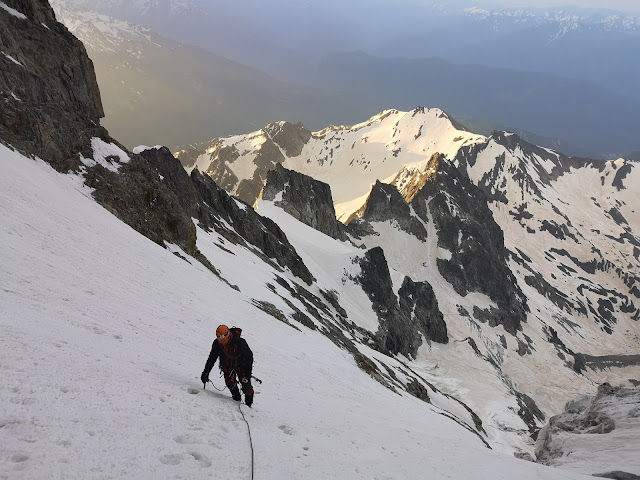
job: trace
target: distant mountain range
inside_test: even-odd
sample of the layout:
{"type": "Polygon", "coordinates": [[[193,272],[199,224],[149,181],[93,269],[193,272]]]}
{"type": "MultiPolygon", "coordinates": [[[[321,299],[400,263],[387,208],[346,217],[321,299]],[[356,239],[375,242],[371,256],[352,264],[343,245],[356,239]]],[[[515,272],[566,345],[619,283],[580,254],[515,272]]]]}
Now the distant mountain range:
{"type": "Polygon", "coordinates": [[[406,58],[440,57],[456,63],[488,65],[564,76],[593,82],[624,95],[640,98],[636,85],[640,80],[640,69],[633,60],[640,46],[640,19],[613,10],[570,7],[501,9],[476,3],[465,6],[440,1],[422,2],[399,1],[391,3],[380,0],[340,2],[330,1],[319,4],[303,4],[291,0],[224,2],[151,0],[127,2],[119,0],[68,0],[74,4],[150,27],[160,33],[204,48],[245,64],[254,66],[284,80],[296,80],[298,74],[327,54],[360,50],[374,56],[406,58]]]}
{"type": "MultiPolygon", "coordinates": [[[[559,148],[571,155],[608,158],[627,154],[638,148],[636,112],[640,109],[640,102],[581,80],[474,65],[458,65],[438,59],[378,58],[365,53],[331,54],[302,64],[295,74],[295,82],[283,81],[205,50],[176,42],[145,28],[92,12],[78,10],[70,0],[58,0],[53,3],[60,18],[84,42],[95,65],[106,111],[104,123],[128,145],[165,143],[172,146],[201,141],[208,138],[248,132],[275,120],[302,121],[309,129],[318,129],[325,125],[354,123],[390,106],[410,109],[419,104],[442,107],[456,117],[467,118],[469,126],[483,124],[482,133],[487,133],[487,124],[516,131],[529,140],[548,147],[559,148]]],[[[170,12],[179,19],[195,18],[194,29],[208,14],[203,5],[186,2],[114,2],[100,5],[101,10],[145,21],[170,12]]],[[[228,39],[231,45],[240,40],[235,36],[228,39]]],[[[290,61],[280,57],[282,66],[290,61]]]]}
{"type": "Polygon", "coordinates": [[[225,135],[255,129],[275,118],[298,118],[302,111],[322,108],[310,88],[294,87],[253,68],[245,66],[197,47],[182,44],[142,27],[98,13],[71,9],[68,2],[58,1],[53,3],[58,17],[84,43],[89,55],[93,61],[101,90],[106,116],[103,123],[131,148],[137,145],[162,143],[173,145],[210,137],[212,131],[225,135]]]}

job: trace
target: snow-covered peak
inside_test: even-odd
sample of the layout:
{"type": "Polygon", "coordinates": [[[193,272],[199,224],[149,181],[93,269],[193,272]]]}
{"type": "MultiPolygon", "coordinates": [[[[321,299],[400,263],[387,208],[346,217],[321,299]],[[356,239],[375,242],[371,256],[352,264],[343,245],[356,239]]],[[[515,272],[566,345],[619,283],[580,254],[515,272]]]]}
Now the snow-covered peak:
{"type": "MultiPolygon", "coordinates": [[[[515,24],[537,26],[550,26],[557,27],[560,34],[573,30],[588,29],[599,29],[607,31],[615,31],[640,32],[640,17],[635,17],[611,10],[602,9],[562,8],[545,9],[535,8],[505,8],[497,9],[474,7],[462,8],[456,12],[471,19],[482,21],[491,21],[497,28],[501,25],[515,24]]],[[[449,10],[448,13],[456,13],[455,10],[449,10]]]]}
{"type": "Polygon", "coordinates": [[[180,14],[195,11],[197,10],[196,2],[192,0],[53,0],[57,3],[63,3],[69,8],[90,10],[109,14],[113,15],[119,12],[126,12],[130,15],[137,17],[142,17],[159,12],[164,12],[176,14],[180,14]]]}
{"type": "MultiPolygon", "coordinates": [[[[69,0],[52,0],[51,4],[59,21],[65,24],[70,31],[81,40],[87,49],[93,52],[103,52],[118,53],[123,44],[127,44],[134,40],[151,43],[151,31],[147,28],[137,25],[94,11],[85,10],[72,4],[69,0]]],[[[134,49],[128,52],[135,57],[139,57],[139,52],[134,49]]]]}
{"type": "Polygon", "coordinates": [[[440,153],[453,160],[459,148],[483,141],[485,137],[467,132],[453,122],[447,114],[438,108],[418,107],[411,111],[405,112],[394,109],[385,110],[360,123],[350,126],[333,126],[311,133],[310,137],[301,139],[305,143],[295,155],[289,154],[283,146],[287,139],[273,136],[273,128],[268,127],[257,132],[215,140],[200,149],[200,154],[189,162],[189,166],[211,174],[225,185],[230,177],[236,178],[228,191],[241,197],[246,193],[255,197],[242,198],[252,204],[265,181],[265,172],[277,163],[281,163],[287,168],[303,173],[330,185],[338,218],[344,221],[362,207],[372,186],[378,180],[389,184],[404,167],[411,165],[417,168],[426,164],[433,154],[440,153]],[[250,190],[242,190],[247,181],[260,182],[250,190]]]}

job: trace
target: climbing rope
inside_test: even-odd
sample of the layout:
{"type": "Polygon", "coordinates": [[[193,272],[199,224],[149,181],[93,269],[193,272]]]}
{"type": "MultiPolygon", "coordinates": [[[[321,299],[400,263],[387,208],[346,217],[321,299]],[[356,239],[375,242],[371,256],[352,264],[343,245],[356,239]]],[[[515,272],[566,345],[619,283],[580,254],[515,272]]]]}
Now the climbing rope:
{"type": "Polygon", "coordinates": [[[253,480],[254,478],[254,450],[253,445],[250,428],[249,424],[246,419],[244,413],[241,408],[241,404],[238,404],[238,408],[247,427],[250,442],[251,450],[251,479],[253,480]]]}
{"type": "MultiPolygon", "coordinates": [[[[208,383],[212,383],[211,384],[216,390],[221,392],[225,390],[227,388],[226,385],[221,389],[217,388],[215,384],[210,380],[209,379],[208,383]]],[[[205,386],[206,388],[206,383],[205,386]]],[[[222,375],[221,376],[222,378],[222,375]]]]}
{"type": "MultiPolygon", "coordinates": [[[[248,431],[251,451],[251,479],[254,480],[254,451],[251,433],[249,424],[246,419],[244,413],[241,408],[241,403],[238,403],[238,408],[245,423],[248,431]]],[[[221,389],[217,388],[215,384],[211,380],[207,381],[218,391],[223,391],[227,388],[226,385],[221,389]]],[[[255,377],[251,377],[255,379],[260,383],[263,381],[255,377]]],[[[206,388],[206,383],[205,386],[206,388]]]]}

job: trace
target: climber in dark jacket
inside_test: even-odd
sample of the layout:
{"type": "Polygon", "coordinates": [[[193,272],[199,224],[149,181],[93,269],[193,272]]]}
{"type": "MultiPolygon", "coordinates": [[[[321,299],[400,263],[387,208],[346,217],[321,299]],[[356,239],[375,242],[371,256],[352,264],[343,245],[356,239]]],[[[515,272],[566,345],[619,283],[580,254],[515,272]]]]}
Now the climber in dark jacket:
{"type": "Polygon", "coordinates": [[[209,375],[217,359],[220,359],[219,366],[224,375],[225,382],[231,393],[234,400],[241,401],[241,396],[237,383],[240,382],[245,396],[245,404],[251,408],[254,392],[251,382],[253,359],[253,354],[246,341],[240,336],[241,330],[236,328],[229,329],[226,325],[220,325],[216,331],[216,337],[204,369],[201,375],[201,380],[205,385],[209,380],[209,375]]]}

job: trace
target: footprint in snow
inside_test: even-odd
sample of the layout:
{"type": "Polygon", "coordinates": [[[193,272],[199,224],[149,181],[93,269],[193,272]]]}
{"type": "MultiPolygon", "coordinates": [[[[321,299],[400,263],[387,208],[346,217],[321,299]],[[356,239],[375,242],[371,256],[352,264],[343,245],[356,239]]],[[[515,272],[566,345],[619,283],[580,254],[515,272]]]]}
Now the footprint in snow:
{"type": "Polygon", "coordinates": [[[11,457],[11,461],[15,463],[20,463],[28,460],[29,458],[29,456],[24,454],[15,454],[11,457]]]}
{"type": "Polygon", "coordinates": [[[160,457],[159,461],[164,464],[167,465],[177,465],[181,463],[181,455],[175,454],[168,454],[161,457],[160,457]]]}
{"type": "Polygon", "coordinates": [[[211,467],[212,463],[207,456],[196,452],[189,452],[189,456],[190,454],[195,460],[199,462],[202,467],[211,467]]]}
{"type": "Polygon", "coordinates": [[[190,444],[199,444],[204,443],[201,441],[196,437],[186,434],[188,435],[181,435],[174,437],[174,441],[179,444],[187,445],[190,444]]]}
{"type": "Polygon", "coordinates": [[[293,430],[291,427],[284,425],[282,425],[278,427],[282,432],[288,435],[293,435],[293,430]]]}

